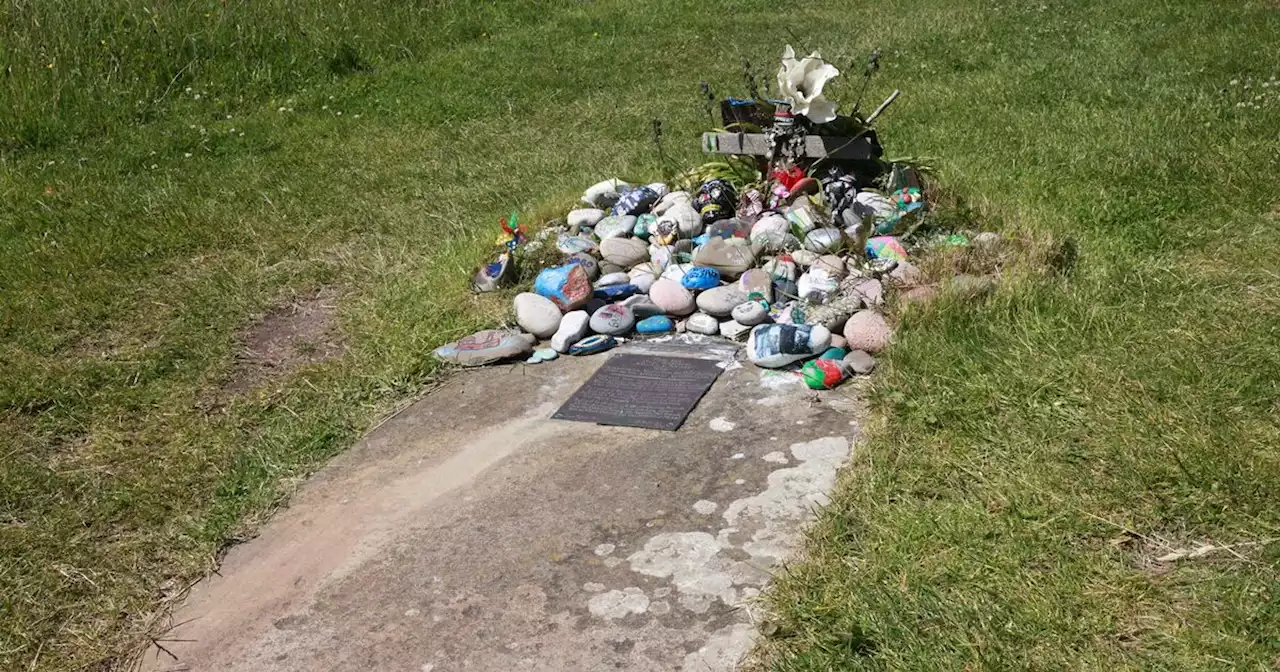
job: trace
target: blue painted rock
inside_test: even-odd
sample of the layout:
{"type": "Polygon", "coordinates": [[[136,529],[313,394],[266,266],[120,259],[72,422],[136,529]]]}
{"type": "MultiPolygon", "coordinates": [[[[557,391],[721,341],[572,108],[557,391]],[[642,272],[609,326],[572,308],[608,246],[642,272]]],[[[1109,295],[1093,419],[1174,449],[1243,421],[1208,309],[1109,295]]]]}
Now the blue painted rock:
{"type": "Polygon", "coordinates": [[[597,334],[586,338],[569,347],[568,354],[573,355],[590,355],[607,350],[617,345],[616,339],[608,335],[597,334]]]}
{"type": "Polygon", "coordinates": [[[633,311],[626,306],[619,304],[613,304],[604,307],[594,313],[591,317],[589,324],[592,331],[598,334],[613,335],[620,335],[629,332],[635,324],[635,317],[633,311]]]}
{"type": "Polygon", "coordinates": [[[660,315],[646,318],[640,321],[636,325],[636,331],[641,334],[658,334],[670,332],[674,330],[674,324],[670,318],[660,315]]]}
{"type": "Polygon", "coordinates": [[[621,195],[613,209],[613,215],[632,216],[648,213],[652,207],[658,200],[660,195],[654,190],[646,186],[634,189],[621,195]]]}
{"type": "Polygon", "coordinates": [[[698,291],[710,289],[717,287],[720,283],[720,274],[716,269],[705,267],[693,267],[686,272],[681,280],[682,285],[687,289],[698,291]]]}
{"type": "Polygon", "coordinates": [[[614,301],[626,298],[636,293],[638,289],[634,284],[618,284],[605,286],[597,288],[593,294],[594,298],[603,299],[607,301],[614,301]]]}
{"type": "Polygon", "coordinates": [[[527,355],[532,352],[535,339],[532,335],[510,330],[484,330],[438,348],[433,352],[437,358],[464,366],[481,366],[505,359],[527,355]]]}
{"type": "Polygon", "coordinates": [[[832,346],[834,347],[830,347],[819,356],[819,359],[843,360],[847,353],[845,349],[832,346]]]}
{"type": "Polygon", "coordinates": [[[749,359],[758,366],[766,368],[777,368],[802,360],[812,358],[827,349],[830,343],[831,331],[820,325],[767,324],[754,327],[748,341],[747,351],[749,359]]]}
{"type": "Polygon", "coordinates": [[[567,264],[562,266],[544,269],[536,278],[534,284],[534,292],[549,299],[563,312],[568,312],[583,306],[591,297],[591,284],[586,271],[580,264],[567,264]]]}

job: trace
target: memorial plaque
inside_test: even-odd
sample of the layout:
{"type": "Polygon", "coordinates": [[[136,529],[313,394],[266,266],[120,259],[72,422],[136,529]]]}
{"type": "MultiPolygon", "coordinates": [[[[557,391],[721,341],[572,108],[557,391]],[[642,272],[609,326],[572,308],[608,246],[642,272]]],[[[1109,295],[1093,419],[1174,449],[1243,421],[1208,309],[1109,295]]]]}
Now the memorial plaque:
{"type": "Polygon", "coordinates": [[[618,426],[625,426],[676,431],[722,371],[717,362],[694,358],[620,354],[612,357],[564,403],[551,418],[618,426]]]}

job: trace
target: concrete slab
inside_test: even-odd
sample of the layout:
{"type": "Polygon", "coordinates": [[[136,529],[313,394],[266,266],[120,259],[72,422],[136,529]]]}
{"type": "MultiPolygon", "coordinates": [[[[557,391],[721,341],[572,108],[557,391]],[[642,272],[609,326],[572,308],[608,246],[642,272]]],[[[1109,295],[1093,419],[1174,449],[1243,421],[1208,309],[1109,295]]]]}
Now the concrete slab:
{"type": "Polygon", "coordinates": [[[327,466],[251,541],[229,551],[218,574],[198,584],[172,618],[178,625],[161,641],[176,659],[153,648],[142,665],[149,670],[370,670],[432,672],[463,670],[730,670],[749,649],[754,638],[750,605],[777,563],[794,551],[800,526],[827,494],[857,435],[858,404],[852,388],[818,394],[808,390],[794,375],[766,373],[733,360],[735,347],[688,344],[684,337],[617,350],[721,358],[726,371],[678,432],[606,427],[548,419],[553,412],[609,355],[565,359],[535,366],[501,366],[464,374],[395,418],[327,466]]]}

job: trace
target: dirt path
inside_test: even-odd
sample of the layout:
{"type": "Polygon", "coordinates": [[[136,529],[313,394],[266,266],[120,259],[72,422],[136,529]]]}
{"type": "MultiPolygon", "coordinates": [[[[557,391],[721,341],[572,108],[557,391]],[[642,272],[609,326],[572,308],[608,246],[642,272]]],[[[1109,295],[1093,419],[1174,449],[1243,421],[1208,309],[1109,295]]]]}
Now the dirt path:
{"type": "MultiPolygon", "coordinates": [[[[218,574],[194,588],[163,645],[179,657],[148,651],[145,670],[367,670],[441,672],[460,670],[728,670],[749,649],[753,634],[750,600],[768,580],[770,568],[793,551],[799,526],[830,489],[857,431],[852,393],[815,393],[733,362],[678,433],[606,427],[547,418],[605,360],[600,356],[562,359],[545,365],[496,367],[462,375],[391,421],[328,466],[252,541],[231,550],[218,574]]],[[[674,343],[647,347],[649,351],[725,357],[730,350],[687,349],[674,343]]]]}

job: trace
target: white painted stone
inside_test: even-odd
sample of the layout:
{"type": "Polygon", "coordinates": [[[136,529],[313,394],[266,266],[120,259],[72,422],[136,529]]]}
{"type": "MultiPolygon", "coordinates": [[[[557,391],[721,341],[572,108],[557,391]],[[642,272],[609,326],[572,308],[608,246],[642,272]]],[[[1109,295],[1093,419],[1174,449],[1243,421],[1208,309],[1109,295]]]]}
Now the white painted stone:
{"type": "Polygon", "coordinates": [[[521,328],[540,339],[548,338],[557,332],[562,320],[562,316],[558,307],[550,300],[538,294],[526,292],[517,295],[514,300],[516,319],[521,328]]]}
{"type": "Polygon", "coordinates": [[[708,500],[700,500],[694,503],[693,508],[696,512],[702,515],[712,515],[718,507],[716,503],[708,500]]]}
{"type": "Polygon", "coordinates": [[[552,348],[561,354],[567,352],[569,347],[585,337],[588,329],[590,316],[587,311],[579,310],[564,315],[557,330],[551,339],[552,348]]]}

